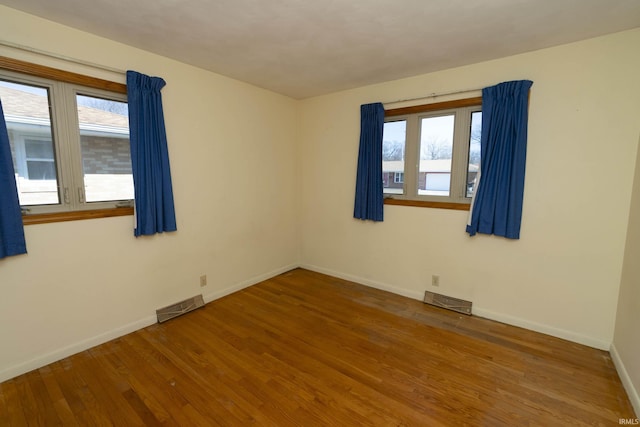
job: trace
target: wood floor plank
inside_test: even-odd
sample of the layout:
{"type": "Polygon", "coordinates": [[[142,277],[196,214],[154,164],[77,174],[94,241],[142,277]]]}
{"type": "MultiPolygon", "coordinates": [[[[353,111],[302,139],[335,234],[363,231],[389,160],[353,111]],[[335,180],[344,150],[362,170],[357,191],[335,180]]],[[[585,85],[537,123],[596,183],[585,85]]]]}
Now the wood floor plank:
{"type": "Polygon", "coordinates": [[[113,361],[117,357],[118,361],[114,363],[122,363],[126,368],[120,371],[126,378],[131,387],[126,393],[127,398],[138,414],[148,418],[149,411],[157,421],[162,425],[180,425],[173,417],[170,410],[175,408],[174,403],[168,393],[167,395],[167,388],[160,384],[157,374],[153,366],[142,364],[135,359],[132,355],[132,350],[119,339],[112,349],[113,351],[106,355],[107,359],[113,361]]]}
{"type": "MultiPolygon", "coordinates": [[[[384,389],[381,379],[368,374],[358,367],[359,363],[347,363],[339,356],[335,356],[336,349],[327,349],[320,346],[319,332],[308,326],[303,326],[306,332],[311,332],[313,344],[301,346],[299,342],[291,338],[291,333],[286,326],[271,326],[275,330],[280,330],[285,333],[278,340],[284,344],[283,349],[275,348],[270,349],[270,355],[281,362],[292,370],[297,366],[303,365],[305,370],[311,373],[311,378],[322,378],[327,382],[327,378],[332,379],[329,375],[340,376],[332,385],[335,394],[339,388],[346,389],[356,387],[361,383],[367,383],[372,390],[384,389]]],[[[271,321],[264,317],[259,324],[264,328],[271,321]]],[[[378,393],[375,400],[380,400],[383,396],[378,393]]],[[[264,300],[258,305],[264,309],[264,300]]],[[[258,324],[254,324],[254,329],[259,328],[258,324]]],[[[408,412],[408,408],[404,407],[403,411],[408,412]]],[[[419,418],[420,414],[412,414],[419,418]]],[[[257,316],[256,311],[252,315],[257,316]]],[[[308,382],[314,381],[309,378],[308,382]]]]}
{"type": "MultiPolygon", "coordinates": [[[[283,401],[289,404],[297,399],[298,403],[297,413],[302,413],[301,406],[313,401],[318,392],[318,381],[327,382],[323,377],[323,372],[313,369],[318,359],[316,355],[308,359],[310,363],[306,363],[304,372],[297,370],[288,358],[292,354],[296,354],[296,357],[304,357],[300,352],[300,346],[295,343],[287,342],[286,337],[281,337],[278,341],[284,344],[285,353],[284,357],[273,348],[263,345],[252,344],[243,351],[243,355],[251,354],[255,357],[254,361],[249,360],[249,364],[260,366],[263,372],[270,372],[266,379],[269,386],[278,389],[281,394],[294,397],[283,401]],[[296,390],[293,394],[290,389],[296,390]],[[261,350],[256,352],[256,348],[261,350]]],[[[246,321],[242,324],[245,329],[238,334],[242,335],[250,331],[254,331],[255,338],[250,339],[254,341],[263,341],[268,340],[275,336],[273,332],[269,334],[255,334],[260,327],[264,328],[266,323],[254,324],[246,321]],[[263,336],[262,340],[259,335],[263,336]]],[[[351,392],[353,387],[358,387],[357,382],[350,385],[338,384],[329,384],[334,395],[339,389],[343,393],[347,391],[351,392]]],[[[209,318],[217,328],[229,327],[223,322],[216,322],[218,316],[209,318]]],[[[325,415],[309,413],[317,423],[325,415]]],[[[221,314],[220,319],[225,318],[225,313],[217,309],[217,314],[221,314]]],[[[236,330],[241,327],[237,322],[232,327],[236,330]]],[[[347,400],[351,402],[354,401],[352,393],[347,400]]],[[[375,401],[381,396],[370,396],[375,401]]]]}
{"type": "Polygon", "coordinates": [[[35,419],[32,421],[36,424],[43,424],[44,422],[42,417],[43,415],[35,410],[36,408],[36,404],[35,399],[29,387],[29,384],[27,380],[27,374],[23,375],[14,379],[14,383],[16,390],[16,394],[20,401],[20,406],[25,414],[34,414],[35,419]]]}
{"type": "MultiPolygon", "coordinates": [[[[379,376],[372,377],[366,373],[362,376],[358,375],[364,372],[358,366],[366,366],[368,370],[384,371],[391,367],[386,366],[375,360],[359,358],[355,364],[345,364],[344,360],[349,360],[349,355],[354,354],[359,350],[350,344],[355,338],[349,336],[348,331],[340,331],[341,341],[339,346],[331,346],[336,342],[329,337],[322,337],[322,327],[315,330],[313,325],[322,325],[320,319],[311,319],[309,324],[302,325],[305,330],[314,332],[312,346],[316,349],[313,358],[318,358],[323,355],[328,357],[322,361],[324,366],[330,366],[335,370],[350,375],[354,375],[359,382],[366,383],[370,388],[379,390],[383,393],[389,390],[394,390],[395,395],[402,396],[402,401],[406,404],[412,403],[411,393],[415,387],[420,386],[417,382],[420,372],[414,372],[415,376],[410,375],[397,369],[397,363],[394,363],[394,369],[393,387],[389,387],[389,380],[383,382],[379,376]]],[[[362,354],[369,353],[379,355],[385,353],[389,355],[393,348],[385,349],[381,348],[369,349],[362,354]]],[[[463,408],[452,408],[451,404],[455,402],[450,399],[436,408],[449,407],[448,409],[463,409],[463,408]]],[[[269,302],[262,300],[257,304],[261,307],[269,306],[269,302]]],[[[400,350],[403,355],[407,352],[412,353],[411,349],[406,347],[400,350]]],[[[277,311],[279,304],[273,303],[270,310],[277,311]]],[[[278,326],[288,332],[289,324],[278,326]]],[[[467,405],[464,409],[469,412],[473,408],[467,405]]],[[[295,364],[295,360],[287,360],[288,363],[295,364]]],[[[305,367],[313,362],[305,361],[305,367]]],[[[414,408],[420,409],[419,402],[414,408]]],[[[293,347],[294,343],[290,343],[288,347],[293,347]]],[[[328,374],[319,373],[320,377],[328,374]]],[[[282,317],[274,316],[275,320],[282,317]]]]}
{"type": "Polygon", "coordinates": [[[75,418],[72,411],[67,402],[61,389],[54,376],[50,365],[48,365],[39,369],[40,375],[50,397],[53,406],[59,419],[64,426],[78,426],[77,420],[75,418]]]}
{"type": "Polygon", "coordinates": [[[39,370],[35,370],[28,373],[24,376],[26,384],[30,389],[33,400],[35,406],[28,410],[26,406],[23,406],[28,413],[34,412],[38,414],[37,424],[52,426],[63,425],[58,415],[53,401],[41,376],[39,370]]]}
{"type": "Polygon", "coordinates": [[[154,325],[0,384],[0,426],[38,425],[189,426],[453,426],[565,426],[618,425],[619,419],[636,419],[608,353],[506,324],[435,308],[417,301],[302,269],[296,269],[215,301],[198,310],[162,324],[154,325]]]}
{"type": "Polygon", "coordinates": [[[0,384],[0,394],[2,398],[0,401],[0,419],[4,423],[1,425],[16,426],[28,426],[27,419],[23,411],[19,392],[16,386],[16,379],[11,379],[0,384]]]}
{"type": "Polygon", "coordinates": [[[62,360],[49,365],[51,367],[52,373],[62,392],[67,403],[79,425],[111,425],[106,419],[107,415],[104,410],[100,410],[94,396],[90,392],[80,377],[78,372],[74,367],[74,356],[62,360]]]}
{"type": "MultiPolygon", "coordinates": [[[[176,407],[177,411],[172,411],[173,417],[181,417],[182,408],[191,405],[198,407],[207,406],[220,415],[208,419],[208,425],[233,425],[232,418],[235,422],[246,421],[251,418],[243,414],[238,418],[224,403],[220,403],[221,399],[229,400],[226,396],[219,392],[220,387],[212,389],[209,383],[200,380],[203,376],[202,369],[194,369],[190,363],[181,358],[188,357],[189,350],[182,351],[180,356],[176,356],[174,352],[165,347],[162,351],[157,347],[158,343],[151,341],[144,340],[142,334],[133,334],[124,338],[127,345],[131,349],[131,353],[139,357],[138,363],[152,363],[155,371],[154,378],[145,381],[156,382],[156,388],[163,389],[172,398],[172,404],[166,406],[170,409],[176,407]]],[[[184,419],[180,422],[194,424],[195,420],[184,419]]],[[[202,412],[199,418],[207,418],[207,412],[202,412]]],[[[175,339],[172,344],[177,345],[178,343],[175,339]]]]}
{"type": "Polygon", "coordinates": [[[78,373],[89,390],[103,408],[111,408],[108,412],[110,422],[115,425],[143,426],[144,424],[124,397],[113,384],[111,378],[106,370],[100,369],[96,369],[96,362],[91,352],[84,352],[77,355],[74,366],[78,373]]]}

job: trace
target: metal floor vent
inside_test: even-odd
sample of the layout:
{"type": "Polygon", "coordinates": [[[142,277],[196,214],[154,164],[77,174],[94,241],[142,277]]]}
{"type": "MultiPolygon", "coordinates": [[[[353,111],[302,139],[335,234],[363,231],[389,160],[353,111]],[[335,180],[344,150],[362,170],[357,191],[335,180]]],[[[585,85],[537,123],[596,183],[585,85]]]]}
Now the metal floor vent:
{"type": "Polygon", "coordinates": [[[156,310],[158,321],[158,323],[161,323],[186,313],[197,309],[204,306],[204,301],[202,295],[198,295],[157,310],[156,310]]]}
{"type": "Polygon", "coordinates": [[[467,315],[471,315],[472,302],[447,296],[427,291],[425,291],[424,302],[431,305],[455,311],[467,315]]]}

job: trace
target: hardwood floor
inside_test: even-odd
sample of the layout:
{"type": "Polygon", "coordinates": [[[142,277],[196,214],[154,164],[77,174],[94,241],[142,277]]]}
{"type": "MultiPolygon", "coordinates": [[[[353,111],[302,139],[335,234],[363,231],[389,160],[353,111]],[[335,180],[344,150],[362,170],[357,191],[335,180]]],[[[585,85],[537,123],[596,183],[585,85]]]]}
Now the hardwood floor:
{"type": "Polygon", "coordinates": [[[44,425],[191,426],[517,426],[618,425],[620,418],[636,418],[608,353],[515,327],[434,308],[420,302],[309,271],[297,269],[208,304],[203,308],[160,325],[155,325],[91,349],[0,384],[0,426],[44,425]]]}

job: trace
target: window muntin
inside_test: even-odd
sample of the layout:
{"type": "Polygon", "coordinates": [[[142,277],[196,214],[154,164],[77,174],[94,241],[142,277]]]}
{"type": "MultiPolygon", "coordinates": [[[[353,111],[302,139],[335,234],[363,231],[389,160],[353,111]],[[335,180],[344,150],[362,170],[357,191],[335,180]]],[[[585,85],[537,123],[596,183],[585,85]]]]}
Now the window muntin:
{"type": "MultiPolygon", "coordinates": [[[[448,101],[446,109],[438,109],[428,105],[396,110],[414,110],[404,114],[398,114],[394,111],[386,117],[385,130],[386,135],[389,123],[404,122],[405,128],[404,154],[401,168],[397,167],[394,172],[404,172],[403,192],[391,191],[385,184],[384,193],[387,198],[409,201],[457,203],[469,204],[473,189],[473,185],[479,167],[480,151],[481,105],[470,105],[462,99],[462,106],[454,109],[448,101]]],[[[383,172],[389,169],[385,163],[384,141],[383,144],[383,172]]],[[[475,98],[467,101],[475,103],[475,98]]],[[[384,137],[385,142],[391,138],[384,137]]]]}
{"type": "Polygon", "coordinates": [[[14,161],[20,204],[29,213],[48,213],[113,208],[133,198],[133,188],[128,140],[128,121],[126,109],[126,95],[8,71],[0,70],[0,92],[14,161]],[[101,173],[95,174],[85,173],[84,160],[97,156],[103,159],[101,173]],[[84,98],[98,100],[93,107],[87,105],[84,98]],[[119,106],[120,110],[116,112],[108,110],[113,105],[119,106]],[[99,138],[103,143],[99,147],[93,142],[99,138]]]}

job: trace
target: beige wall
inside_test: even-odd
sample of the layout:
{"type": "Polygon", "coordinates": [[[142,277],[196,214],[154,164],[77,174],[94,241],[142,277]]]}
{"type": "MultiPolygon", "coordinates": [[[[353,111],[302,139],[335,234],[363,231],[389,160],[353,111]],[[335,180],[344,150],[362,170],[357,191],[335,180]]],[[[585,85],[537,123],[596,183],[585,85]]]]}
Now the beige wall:
{"type": "Polygon", "coordinates": [[[622,380],[634,406],[637,415],[640,417],[640,274],[640,150],[636,162],[636,168],[634,181],[628,230],[620,290],[614,340],[612,347],[612,354],[622,380]]]}
{"type": "MultiPolygon", "coordinates": [[[[29,255],[0,260],[0,380],[7,378],[86,347],[153,322],[155,309],[200,293],[211,299],[297,265],[299,247],[295,185],[296,102],[291,99],[192,67],[5,8],[0,6],[0,39],[124,70],[129,69],[163,77],[167,83],[163,93],[178,226],[178,232],[134,239],[132,217],[69,222],[25,227],[29,255]],[[208,287],[199,288],[200,274],[208,274],[208,287]]],[[[0,47],[0,55],[11,56],[124,82],[124,76],[50,60],[0,47]]]]}
{"type": "Polygon", "coordinates": [[[420,299],[426,289],[473,301],[475,314],[515,324],[607,350],[612,342],[638,138],[640,110],[640,29],[488,62],[346,91],[303,101],[300,144],[301,176],[302,265],[420,299]],[[530,101],[528,153],[521,241],[511,241],[481,234],[471,238],[465,232],[466,212],[386,205],[384,223],[361,222],[352,218],[359,131],[359,104],[411,98],[427,94],[482,87],[517,78],[534,80],[530,101]],[[440,288],[430,287],[432,273],[440,275],[440,288]]]}

